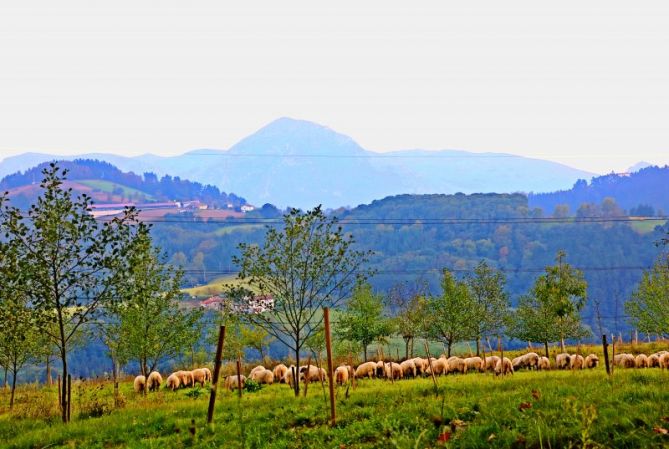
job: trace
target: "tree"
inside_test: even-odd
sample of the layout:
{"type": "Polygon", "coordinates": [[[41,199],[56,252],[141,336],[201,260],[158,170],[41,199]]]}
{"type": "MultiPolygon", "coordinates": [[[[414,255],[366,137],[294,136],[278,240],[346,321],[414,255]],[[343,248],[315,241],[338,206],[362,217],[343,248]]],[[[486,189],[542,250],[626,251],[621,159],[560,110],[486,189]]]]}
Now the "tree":
{"type": "MultiPolygon", "coordinates": [[[[264,312],[247,314],[248,321],[263,328],[293,351],[298,365],[305,340],[322,326],[322,307],[336,307],[347,297],[357,278],[364,279],[368,274],[363,268],[371,253],[353,250],[354,240],[350,234],[344,233],[336,218],[327,218],[319,207],[304,213],[294,208],[283,216],[283,228],[267,227],[264,244],[256,245],[243,243],[239,245],[240,255],[233,257],[233,262],[241,268],[238,277],[250,284],[251,289],[229,287],[228,292],[231,298],[244,302],[253,301],[257,294],[254,289],[263,297],[270,297],[274,303],[264,312]]],[[[299,382],[295,382],[295,396],[299,395],[299,382]]]]}
{"type": "Polygon", "coordinates": [[[380,337],[389,335],[392,330],[392,326],[391,321],[383,315],[384,306],[383,303],[383,296],[373,292],[370,284],[366,282],[358,282],[354,288],[352,296],[348,302],[346,308],[341,314],[338,320],[337,334],[340,339],[358,342],[361,346],[363,350],[363,358],[367,362],[367,350],[368,346],[380,337]]]}
{"type": "Polygon", "coordinates": [[[630,324],[644,333],[669,334],[669,255],[665,254],[659,258],[650,270],[644,273],[641,282],[631,298],[625,305],[625,309],[630,318],[630,324]]]}
{"type": "Polygon", "coordinates": [[[472,319],[473,336],[476,340],[477,357],[480,354],[480,344],[483,337],[502,334],[509,307],[509,300],[505,290],[506,280],[502,272],[491,268],[485,261],[481,261],[476,267],[472,276],[468,276],[467,281],[475,306],[476,319],[472,319]]]}
{"type": "Polygon", "coordinates": [[[132,242],[126,259],[127,267],[114,284],[113,292],[117,300],[108,309],[110,315],[114,318],[111,322],[112,329],[118,329],[120,345],[109,345],[111,352],[116,354],[123,361],[138,361],[142,375],[146,376],[155,369],[161,360],[177,357],[193,346],[200,337],[202,328],[201,322],[202,310],[196,308],[189,311],[180,309],[178,300],[181,296],[180,288],[182,272],[166,264],[158,249],[153,246],[147,225],[140,223],[132,242]]]}
{"type": "Polygon", "coordinates": [[[264,360],[266,355],[269,355],[263,350],[268,347],[275,339],[264,329],[262,327],[250,325],[246,325],[241,328],[241,337],[245,347],[249,347],[258,351],[260,355],[261,360],[264,360]]]}
{"type": "MultiPolygon", "coordinates": [[[[63,378],[67,378],[70,343],[82,326],[96,319],[103,307],[114,300],[110,290],[110,282],[121,268],[126,247],[136,223],[136,210],[127,208],[122,215],[100,224],[91,213],[91,199],[85,193],[74,198],[72,191],[62,186],[68,171],[59,169],[54,162],[42,171],[44,178],[40,185],[43,191],[26,213],[10,205],[7,194],[0,196],[0,228],[7,241],[16,246],[22,272],[27,276],[21,287],[31,307],[38,313],[41,330],[57,346],[62,366],[63,378]],[[48,326],[49,321],[55,322],[55,326],[48,326]]],[[[63,381],[61,400],[63,422],[67,422],[67,404],[66,385],[63,381]]]]}
{"type": "Polygon", "coordinates": [[[476,305],[466,283],[457,280],[449,270],[443,269],[441,284],[442,292],[440,296],[430,298],[427,304],[427,314],[429,318],[427,324],[429,336],[444,342],[447,346],[447,356],[451,357],[451,351],[454,344],[472,337],[472,321],[478,318],[476,305]]]}
{"type": "Polygon", "coordinates": [[[426,325],[427,285],[418,283],[411,285],[407,283],[401,283],[392,287],[388,295],[390,305],[397,309],[394,320],[397,331],[402,337],[405,343],[405,359],[413,355],[413,347],[415,338],[425,335],[426,329],[426,325]]]}
{"type": "Polygon", "coordinates": [[[28,305],[27,297],[20,287],[23,275],[19,265],[15,248],[11,245],[0,242],[0,365],[6,368],[5,375],[11,370],[12,378],[9,407],[13,408],[18,373],[27,362],[37,357],[43,342],[36,324],[36,314],[28,305]]]}
{"type": "Polygon", "coordinates": [[[548,357],[548,342],[558,340],[564,352],[564,338],[580,338],[588,335],[589,331],[581,325],[580,311],[585,306],[587,285],[582,272],[573,268],[563,260],[566,256],[563,251],[559,251],[556,258],[557,265],[546,267],[546,273],[537,278],[530,294],[522,297],[510,323],[509,335],[524,341],[531,341],[544,343],[546,355],[548,357]]]}

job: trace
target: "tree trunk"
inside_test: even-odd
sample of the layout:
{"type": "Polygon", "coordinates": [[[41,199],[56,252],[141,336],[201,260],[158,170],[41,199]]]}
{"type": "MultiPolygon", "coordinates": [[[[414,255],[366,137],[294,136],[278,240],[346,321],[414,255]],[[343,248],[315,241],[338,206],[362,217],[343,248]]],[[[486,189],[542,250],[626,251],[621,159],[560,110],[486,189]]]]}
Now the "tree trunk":
{"type": "Polygon", "coordinates": [[[118,363],[112,356],[113,372],[114,395],[114,398],[115,408],[118,408],[119,402],[119,385],[118,380],[119,368],[118,363]]]}
{"type": "Polygon", "coordinates": [[[546,342],[548,341],[544,342],[545,350],[546,357],[549,358],[549,353],[548,342],[546,342]]]}
{"type": "Polygon", "coordinates": [[[14,366],[13,375],[11,388],[10,399],[10,410],[13,409],[15,393],[16,385],[16,380],[17,374],[16,376],[17,371],[15,367],[14,366]]]}
{"type": "Polygon", "coordinates": [[[61,360],[62,364],[63,380],[61,390],[61,406],[62,420],[64,424],[68,422],[67,417],[68,419],[67,411],[68,407],[67,400],[67,377],[68,373],[67,360],[66,352],[64,348],[61,351],[61,360]]]}
{"type": "Polygon", "coordinates": [[[447,345],[447,358],[450,358],[451,356],[451,351],[452,341],[450,340],[448,340],[447,345]]]}
{"type": "Polygon", "coordinates": [[[408,359],[409,359],[409,346],[410,338],[405,338],[405,358],[408,359]]]}
{"type": "Polygon", "coordinates": [[[300,362],[299,353],[299,347],[296,343],[296,348],[295,352],[296,358],[296,374],[294,380],[293,378],[294,384],[294,389],[295,397],[299,397],[299,376],[300,378],[299,371],[300,367],[299,362],[300,362]]]}
{"type": "Polygon", "coordinates": [[[364,361],[367,362],[367,350],[368,346],[367,345],[363,345],[364,357],[364,361]]]}
{"type": "Polygon", "coordinates": [[[8,366],[5,366],[4,369],[3,385],[3,389],[7,389],[7,384],[8,370],[8,366]]]}
{"type": "Polygon", "coordinates": [[[476,342],[476,356],[480,356],[480,339],[481,338],[477,337],[476,342]]]}

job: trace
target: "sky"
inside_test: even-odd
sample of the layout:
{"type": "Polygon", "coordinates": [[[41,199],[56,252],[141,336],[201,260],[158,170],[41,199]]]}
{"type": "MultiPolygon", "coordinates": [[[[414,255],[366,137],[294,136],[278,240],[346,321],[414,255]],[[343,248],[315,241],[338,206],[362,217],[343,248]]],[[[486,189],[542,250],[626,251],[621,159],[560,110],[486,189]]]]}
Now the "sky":
{"type": "Polygon", "coordinates": [[[621,172],[640,160],[667,165],[669,160],[669,2],[589,1],[420,1],[256,1],[252,2],[97,0],[31,0],[1,3],[0,19],[0,158],[31,151],[68,155],[94,151],[130,155],[147,153],[174,155],[201,148],[225,149],[274,119],[285,116],[313,121],[348,135],[368,150],[383,151],[418,148],[503,152],[557,161],[596,173],[621,172]]]}

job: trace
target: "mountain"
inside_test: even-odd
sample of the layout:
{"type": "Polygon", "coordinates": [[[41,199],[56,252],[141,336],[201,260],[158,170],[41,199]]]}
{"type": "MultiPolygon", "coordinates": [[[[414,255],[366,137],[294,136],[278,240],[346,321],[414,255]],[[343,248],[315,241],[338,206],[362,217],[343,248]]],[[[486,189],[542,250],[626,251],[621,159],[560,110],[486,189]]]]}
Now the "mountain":
{"type": "Polygon", "coordinates": [[[584,180],[577,181],[571,189],[558,191],[550,193],[529,194],[529,203],[531,207],[539,207],[549,214],[554,210],[557,205],[568,205],[572,214],[584,204],[600,205],[607,197],[615,199],[618,206],[626,210],[632,215],[663,215],[669,211],[669,166],[660,167],[656,166],[650,166],[625,175],[613,174],[592,178],[590,184],[584,180]]]}
{"type": "MultiPolygon", "coordinates": [[[[214,185],[223,190],[243,192],[250,202],[258,204],[269,202],[282,206],[312,207],[319,204],[329,207],[352,206],[390,195],[405,193],[450,193],[551,191],[568,188],[578,179],[589,179],[593,174],[553,162],[499,153],[476,153],[452,150],[435,151],[407,150],[384,153],[366,150],[349,137],[323,126],[303,120],[279,118],[226,150],[199,149],[172,158],[148,154],[131,158],[106,154],[89,154],[75,157],[108,161],[123,170],[138,173],[150,171],[160,176],[167,174],[214,185]]],[[[4,159],[0,164],[0,176],[29,168],[37,163],[54,159],[53,155],[28,153],[4,159]]]]}

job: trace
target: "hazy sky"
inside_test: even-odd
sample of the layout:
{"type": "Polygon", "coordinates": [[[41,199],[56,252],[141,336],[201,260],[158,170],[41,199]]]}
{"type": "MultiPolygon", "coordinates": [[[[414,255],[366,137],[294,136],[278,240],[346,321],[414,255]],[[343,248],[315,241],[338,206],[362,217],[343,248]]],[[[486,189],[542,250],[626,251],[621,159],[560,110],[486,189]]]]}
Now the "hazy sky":
{"type": "Polygon", "coordinates": [[[198,148],[226,148],[275,118],[287,116],[318,122],[350,136],[367,149],[382,151],[413,148],[506,152],[555,160],[596,172],[620,171],[640,160],[669,164],[669,2],[587,1],[540,2],[532,1],[431,2],[381,1],[292,2],[158,1],[4,1],[0,9],[0,157],[33,150],[63,154],[100,151],[129,155],[150,152],[167,156],[198,148]]]}

